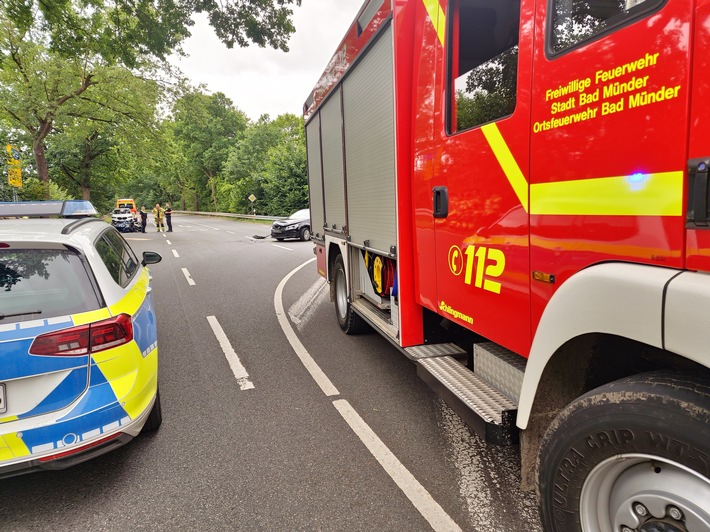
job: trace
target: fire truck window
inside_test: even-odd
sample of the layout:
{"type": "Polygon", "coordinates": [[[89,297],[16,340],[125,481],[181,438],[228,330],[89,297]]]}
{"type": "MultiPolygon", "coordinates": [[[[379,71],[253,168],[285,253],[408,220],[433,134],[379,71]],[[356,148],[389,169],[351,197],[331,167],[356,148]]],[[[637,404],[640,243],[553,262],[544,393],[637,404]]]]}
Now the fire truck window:
{"type": "Polygon", "coordinates": [[[449,129],[452,133],[474,127],[512,114],[516,104],[520,0],[452,0],[450,4],[449,31],[449,129]]]}
{"type": "Polygon", "coordinates": [[[659,6],[664,0],[552,0],[550,47],[553,53],[561,52],[589,39],[608,31],[642,15],[659,6]]]}

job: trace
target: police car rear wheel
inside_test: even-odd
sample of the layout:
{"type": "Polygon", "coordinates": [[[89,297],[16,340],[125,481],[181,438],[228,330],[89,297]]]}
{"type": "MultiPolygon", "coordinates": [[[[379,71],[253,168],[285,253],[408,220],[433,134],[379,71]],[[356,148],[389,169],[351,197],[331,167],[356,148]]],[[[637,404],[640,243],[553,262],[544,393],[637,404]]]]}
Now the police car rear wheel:
{"type": "Polygon", "coordinates": [[[156,393],[155,401],[147,420],[143,428],[143,432],[149,432],[157,430],[160,426],[162,422],[162,412],[161,408],[159,390],[156,393]]]}
{"type": "Polygon", "coordinates": [[[563,532],[581,531],[648,532],[654,530],[685,532],[695,530],[710,530],[710,460],[707,453],[707,443],[710,439],[710,386],[701,378],[669,372],[658,372],[631,377],[597,388],[569,405],[557,417],[543,439],[540,460],[540,486],[544,530],[563,532]]]}

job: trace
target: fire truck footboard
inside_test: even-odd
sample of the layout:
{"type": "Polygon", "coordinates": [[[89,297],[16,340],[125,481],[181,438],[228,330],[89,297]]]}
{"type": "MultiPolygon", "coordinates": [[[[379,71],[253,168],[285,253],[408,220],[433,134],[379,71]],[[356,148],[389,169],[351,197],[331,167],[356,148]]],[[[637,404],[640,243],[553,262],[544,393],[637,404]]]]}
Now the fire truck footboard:
{"type": "Polygon", "coordinates": [[[515,422],[518,407],[514,402],[454,358],[449,356],[420,359],[417,363],[417,373],[472,429],[489,443],[504,445],[518,444],[519,434],[515,422]]]}

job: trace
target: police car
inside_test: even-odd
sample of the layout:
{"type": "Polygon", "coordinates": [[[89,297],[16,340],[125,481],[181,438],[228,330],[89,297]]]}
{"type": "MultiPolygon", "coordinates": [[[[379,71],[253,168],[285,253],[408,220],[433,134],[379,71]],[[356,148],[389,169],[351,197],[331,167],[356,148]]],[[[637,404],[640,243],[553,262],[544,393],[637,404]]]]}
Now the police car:
{"type": "Polygon", "coordinates": [[[89,202],[81,201],[0,203],[0,479],[38,469],[60,469],[100,455],[128,442],[143,430],[157,430],[162,419],[158,386],[158,357],[156,320],[147,265],[160,262],[158,253],[144,252],[141,262],[115,228],[94,216],[96,212],[89,202]]]}

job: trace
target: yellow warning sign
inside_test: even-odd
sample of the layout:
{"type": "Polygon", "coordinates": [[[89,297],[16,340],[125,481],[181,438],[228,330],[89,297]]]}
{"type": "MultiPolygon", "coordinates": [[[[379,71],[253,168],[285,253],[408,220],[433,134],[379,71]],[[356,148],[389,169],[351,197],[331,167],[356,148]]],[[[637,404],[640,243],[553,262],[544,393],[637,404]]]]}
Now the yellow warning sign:
{"type": "Polygon", "coordinates": [[[8,180],[10,186],[18,187],[22,187],[22,183],[21,164],[19,151],[11,145],[7,143],[6,148],[7,152],[8,180]]]}

